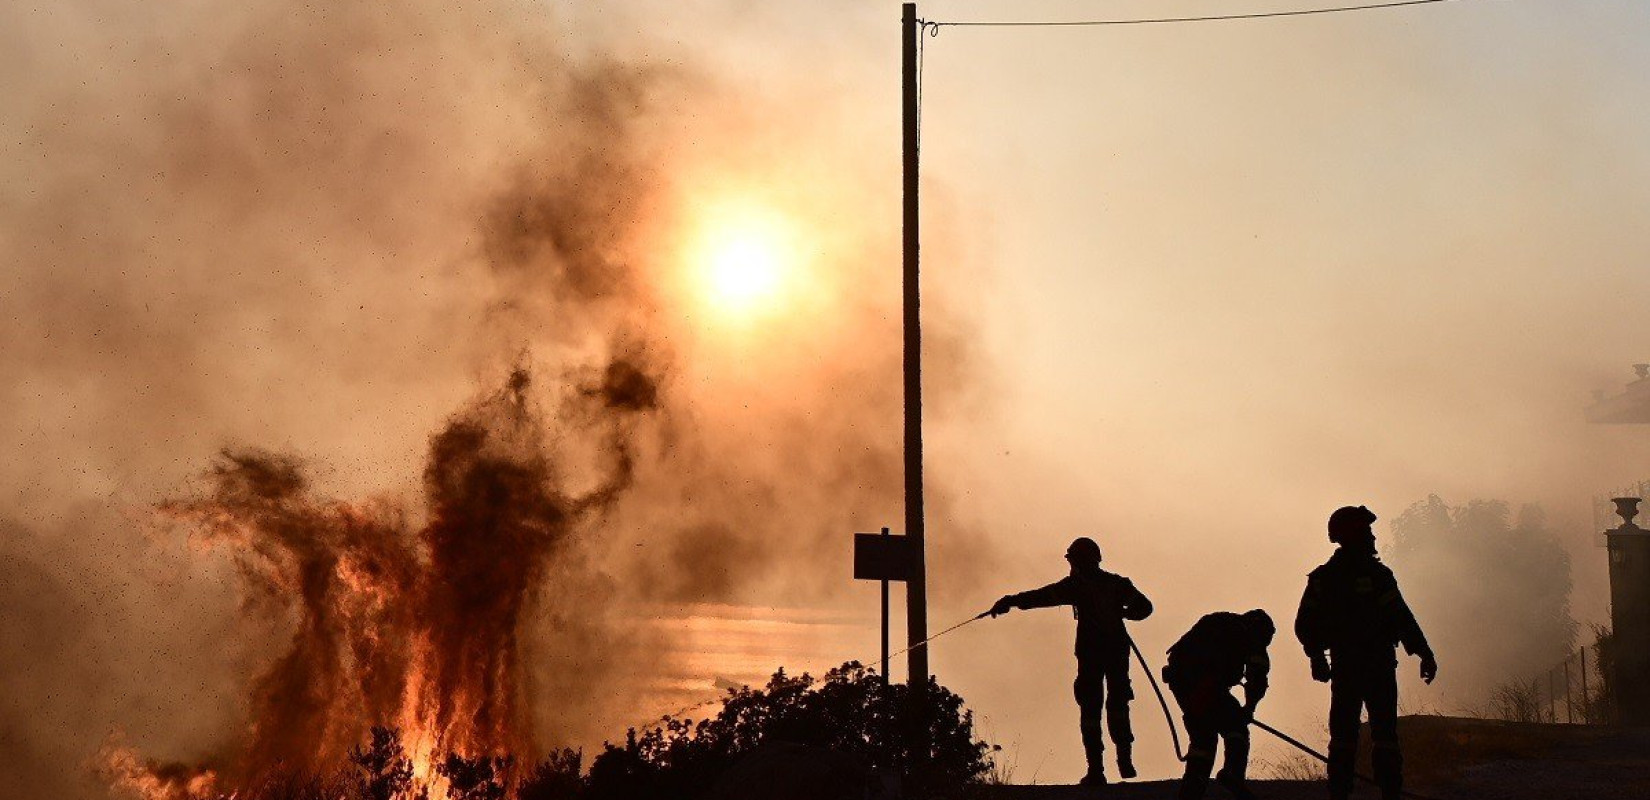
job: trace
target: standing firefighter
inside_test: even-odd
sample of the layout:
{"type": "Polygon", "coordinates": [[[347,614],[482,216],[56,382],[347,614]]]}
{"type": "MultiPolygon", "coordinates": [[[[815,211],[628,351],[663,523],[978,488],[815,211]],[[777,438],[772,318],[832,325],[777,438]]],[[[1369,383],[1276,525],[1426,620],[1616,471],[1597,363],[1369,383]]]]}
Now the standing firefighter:
{"type": "Polygon", "coordinates": [[[1217,612],[1204,616],[1170,648],[1163,675],[1182,710],[1190,745],[1179,795],[1182,800],[1203,798],[1214,762],[1217,738],[1225,742],[1225,763],[1215,779],[1241,800],[1254,798],[1245,781],[1250,745],[1248,726],[1258,704],[1267,691],[1269,668],[1267,649],[1277,629],[1267,612],[1257,609],[1245,613],[1217,612]],[[1240,706],[1229,690],[1242,682],[1245,702],[1240,706]]]}
{"type": "Polygon", "coordinates": [[[1331,798],[1343,800],[1351,795],[1362,712],[1367,708],[1372,740],[1372,766],[1384,799],[1396,800],[1402,791],[1402,762],[1397,731],[1397,645],[1401,643],[1409,654],[1420,657],[1420,677],[1429,684],[1437,674],[1437,663],[1421,629],[1402,596],[1392,571],[1378,560],[1372,524],[1378,517],[1364,506],[1339,508],[1328,520],[1329,539],[1340,546],[1328,562],[1311,572],[1296,620],[1296,634],[1310,660],[1313,679],[1331,683],[1330,732],[1328,776],[1331,798]]]}
{"type": "Polygon", "coordinates": [[[1072,570],[1069,576],[1045,587],[1000,598],[990,611],[994,617],[1015,608],[1028,609],[1070,605],[1077,620],[1076,653],[1078,668],[1073,690],[1079,707],[1081,734],[1089,771],[1080,783],[1086,787],[1106,784],[1103,759],[1102,714],[1116,748],[1119,773],[1125,780],[1137,775],[1132,762],[1132,734],[1129,717],[1129,701],[1133,698],[1129,677],[1129,638],[1123,620],[1143,620],[1152,613],[1152,604],[1127,578],[1101,570],[1102,554],[1096,542],[1086,537],[1074,540],[1064,555],[1072,570]]]}

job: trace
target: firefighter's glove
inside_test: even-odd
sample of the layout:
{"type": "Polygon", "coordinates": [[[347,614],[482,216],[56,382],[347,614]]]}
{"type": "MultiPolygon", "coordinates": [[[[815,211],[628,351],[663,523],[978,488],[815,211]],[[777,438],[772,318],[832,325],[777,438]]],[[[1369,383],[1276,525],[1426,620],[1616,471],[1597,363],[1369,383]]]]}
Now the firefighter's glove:
{"type": "Polygon", "coordinates": [[[1430,684],[1436,677],[1438,670],[1438,666],[1434,656],[1430,651],[1421,656],[1420,671],[1420,676],[1425,683],[1430,684]]]}
{"type": "Polygon", "coordinates": [[[1319,653],[1311,657],[1311,675],[1313,679],[1318,682],[1328,682],[1331,677],[1331,670],[1329,662],[1325,654],[1319,653]]]}
{"type": "Polygon", "coordinates": [[[1004,596],[997,601],[988,612],[993,618],[1007,613],[1013,609],[1013,605],[1010,596],[1004,596]]]}

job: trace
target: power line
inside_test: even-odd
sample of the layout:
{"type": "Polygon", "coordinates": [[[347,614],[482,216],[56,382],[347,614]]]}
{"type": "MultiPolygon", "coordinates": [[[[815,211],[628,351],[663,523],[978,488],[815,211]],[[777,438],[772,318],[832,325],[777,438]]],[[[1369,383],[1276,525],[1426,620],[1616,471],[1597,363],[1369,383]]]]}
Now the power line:
{"type": "Polygon", "coordinates": [[[1303,16],[1363,11],[1451,2],[1456,0],[1395,0],[1386,2],[1307,9],[1180,17],[1130,18],[1078,20],[923,21],[931,37],[937,35],[941,27],[1058,27],[1105,26],[1223,21],[1303,16]]]}

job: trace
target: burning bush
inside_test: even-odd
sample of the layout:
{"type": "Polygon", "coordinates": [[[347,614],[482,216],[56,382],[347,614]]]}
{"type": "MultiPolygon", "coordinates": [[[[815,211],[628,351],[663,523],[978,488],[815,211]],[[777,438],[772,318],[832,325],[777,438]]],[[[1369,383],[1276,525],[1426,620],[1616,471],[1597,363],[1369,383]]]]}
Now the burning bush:
{"type": "MultiPolygon", "coordinates": [[[[580,420],[598,455],[581,492],[568,491],[569,470],[555,458],[525,370],[516,370],[504,386],[475,400],[432,437],[424,478],[425,520],[418,526],[406,510],[383,503],[349,503],[317,497],[299,458],[256,450],[227,451],[213,469],[207,494],[164,505],[166,514],[188,526],[197,542],[231,549],[245,583],[250,611],[296,622],[287,650],[253,680],[251,734],[221,768],[149,762],[123,746],[107,747],[101,762],[111,782],[149,800],[195,800],[227,793],[239,798],[300,790],[292,776],[331,776],[350,763],[362,772],[352,791],[365,800],[391,800],[436,786],[452,800],[501,800],[508,754],[533,749],[522,641],[525,611],[569,550],[575,526],[606,509],[631,481],[630,424],[653,409],[654,381],[631,363],[617,361],[594,372],[563,398],[562,415],[580,420]],[[373,722],[398,726],[370,730],[373,722]]],[[[333,782],[303,783],[302,796],[342,797],[333,782]]],[[[572,632],[586,657],[599,657],[601,638],[572,632]]]]}
{"type": "Polygon", "coordinates": [[[917,780],[932,797],[958,797],[986,776],[995,747],[974,738],[972,716],[958,696],[931,680],[921,708],[913,707],[906,685],[890,685],[856,661],[827,672],[822,681],[777,671],[764,688],[730,690],[716,716],[698,722],[669,716],[645,731],[629,730],[622,744],[607,744],[584,774],[582,752],[561,748],[519,774],[512,755],[467,757],[447,752],[435,760],[434,771],[441,779],[437,792],[415,778],[413,761],[397,729],[380,726],[350,752],[350,768],[320,776],[297,771],[272,772],[252,787],[233,792],[179,791],[175,797],[232,800],[492,800],[672,800],[756,796],[797,796],[797,790],[752,782],[772,780],[772,770],[744,768],[780,752],[787,782],[809,781],[809,797],[865,796],[885,776],[917,780]],[[912,753],[913,733],[929,746],[926,755],[912,753]],[[921,719],[921,733],[912,728],[921,719]]]}

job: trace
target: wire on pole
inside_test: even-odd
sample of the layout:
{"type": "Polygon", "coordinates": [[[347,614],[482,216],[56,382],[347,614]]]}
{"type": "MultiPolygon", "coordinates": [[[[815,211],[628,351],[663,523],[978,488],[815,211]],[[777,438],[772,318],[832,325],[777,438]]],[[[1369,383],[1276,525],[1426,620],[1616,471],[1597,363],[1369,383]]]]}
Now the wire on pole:
{"type": "Polygon", "coordinates": [[[1082,27],[1207,22],[1292,17],[1365,11],[1453,2],[1457,0],[1393,0],[1389,2],[1370,3],[1317,8],[1225,14],[1167,17],[1123,18],[1079,20],[986,20],[964,21],[925,21],[930,36],[936,36],[941,27],[1082,27]]]}

